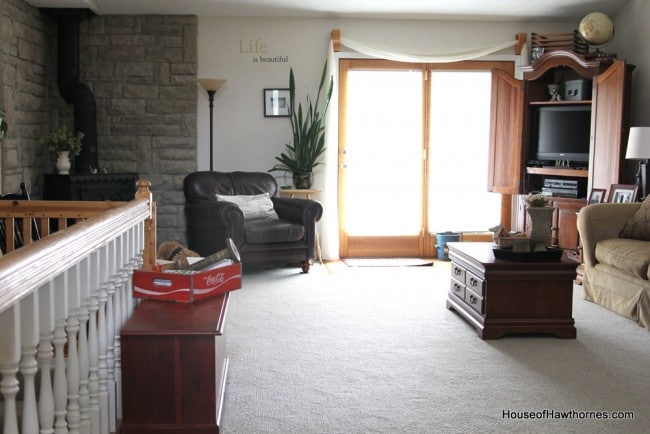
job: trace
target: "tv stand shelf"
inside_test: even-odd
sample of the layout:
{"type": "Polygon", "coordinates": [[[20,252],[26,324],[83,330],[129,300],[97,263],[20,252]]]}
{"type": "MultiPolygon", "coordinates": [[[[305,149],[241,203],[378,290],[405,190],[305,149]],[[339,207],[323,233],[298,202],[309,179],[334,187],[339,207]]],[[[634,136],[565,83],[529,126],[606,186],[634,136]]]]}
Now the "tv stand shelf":
{"type": "Polygon", "coordinates": [[[552,101],[546,100],[544,101],[529,101],[528,105],[535,106],[541,106],[562,105],[591,105],[593,100],[568,100],[552,101]]]}
{"type": "Polygon", "coordinates": [[[563,176],[568,177],[568,176],[575,177],[588,178],[588,170],[586,169],[565,168],[547,167],[526,167],[526,174],[541,175],[563,176]]]}

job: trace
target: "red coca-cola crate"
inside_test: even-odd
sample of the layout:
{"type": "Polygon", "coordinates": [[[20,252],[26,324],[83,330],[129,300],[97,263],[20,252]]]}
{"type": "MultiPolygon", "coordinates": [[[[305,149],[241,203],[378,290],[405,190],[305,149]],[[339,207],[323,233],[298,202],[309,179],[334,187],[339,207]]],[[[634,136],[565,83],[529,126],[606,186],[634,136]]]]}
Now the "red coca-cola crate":
{"type": "Polygon", "coordinates": [[[135,270],[133,277],[133,293],[135,297],[171,301],[185,303],[191,303],[230,291],[241,288],[241,263],[235,262],[220,267],[197,271],[176,272],[170,271],[151,271],[135,270]]]}

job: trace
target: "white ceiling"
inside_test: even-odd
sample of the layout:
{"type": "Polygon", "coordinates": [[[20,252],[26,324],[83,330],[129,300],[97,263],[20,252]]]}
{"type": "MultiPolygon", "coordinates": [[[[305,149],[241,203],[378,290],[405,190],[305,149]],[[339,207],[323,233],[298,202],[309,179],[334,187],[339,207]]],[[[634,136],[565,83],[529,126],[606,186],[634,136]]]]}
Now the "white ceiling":
{"type": "Polygon", "coordinates": [[[36,7],[65,7],[88,8],[99,14],[158,14],[210,16],[282,16],[358,18],[448,19],[511,20],[515,19],[532,20],[578,20],[589,12],[599,11],[613,17],[628,0],[25,0],[36,7]]]}

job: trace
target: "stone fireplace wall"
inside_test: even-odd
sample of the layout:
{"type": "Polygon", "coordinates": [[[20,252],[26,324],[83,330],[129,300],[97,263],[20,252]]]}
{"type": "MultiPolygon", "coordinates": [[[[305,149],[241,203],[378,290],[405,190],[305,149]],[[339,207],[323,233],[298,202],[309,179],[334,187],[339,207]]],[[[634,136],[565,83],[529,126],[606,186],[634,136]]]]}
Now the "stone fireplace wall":
{"type": "Polygon", "coordinates": [[[157,243],[173,239],[185,244],[184,197],[182,191],[182,181],[187,173],[197,170],[197,112],[197,16],[171,16],[147,15],[143,16],[97,16],[80,23],[80,80],[93,91],[97,107],[98,155],[100,170],[111,173],[135,172],[152,182],[152,190],[157,206],[157,243]]]}
{"type": "Polygon", "coordinates": [[[59,95],[52,93],[52,85],[56,79],[55,27],[52,21],[40,14],[39,10],[20,0],[0,0],[0,106],[4,111],[9,127],[8,136],[0,142],[0,173],[2,194],[20,192],[19,184],[23,181],[34,198],[38,198],[42,191],[42,175],[51,164],[49,153],[39,145],[38,138],[42,135],[50,132],[53,120],[64,120],[72,115],[59,95]]]}
{"type": "MultiPolygon", "coordinates": [[[[79,42],[80,80],[93,91],[97,107],[98,153],[100,170],[112,173],[136,172],[139,176],[150,180],[157,207],[158,228],[157,241],[175,240],[185,244],[184,198],[181,183],[187,173],[197,170],[197,16],[141,16],[94,16],[81,22],[79,42]]],[[[57,86],[57,25],[55,17],[45,15],[22,0],[0,0],[0,108],[4,109],[9,125],[9,136],[0,142],[1,159],[0,178],[2,194],[19,191],[19,183],[24,180],[34,199],[42,197],[43,173],[54,173],[54,158],[38,144],[38,138],[62,125],[73,126],[73,109],[62,99],[57,86]]]]}

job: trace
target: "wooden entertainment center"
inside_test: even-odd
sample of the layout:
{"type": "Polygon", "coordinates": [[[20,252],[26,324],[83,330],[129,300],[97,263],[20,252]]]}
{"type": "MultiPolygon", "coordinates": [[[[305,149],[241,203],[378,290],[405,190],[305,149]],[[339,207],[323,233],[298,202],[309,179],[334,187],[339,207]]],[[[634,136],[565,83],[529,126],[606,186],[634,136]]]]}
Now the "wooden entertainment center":
{"type": "Polygon", "coordinates": [[[576,214],[586,203],[586,197],[593,188],[609,189],[612,184],[625,183],[626,178],[624,158],[629,127],[628,112],[633,65],[626,64],[625,60],[612,58],[598,59],[586,59],[571,51],[548,51],[530,65],[522,67],[524,80],[519,80],[502,71],[494,71],[492,86],[491,132],[489,162],[489,191],[519,196],[516,223],[512,230],[526,231],[527,220],[524,196],[533,191],[541,191],[545,179],[576,180],[586,187],[578,197],[553,197],[552,205],[556,210],[553,228],[553,240],[554,244],[577,255],[579,242],[576,225],[576,214]],[[540,107],[580,107],[591,110],[589,157],[588,167],[549,167],[529,164],[534,144],[534,117],[540,107]],[[548,85],[565,83],[569,80],[585,80],[591,91],[590,99],[550,101],[548,85]]]}

